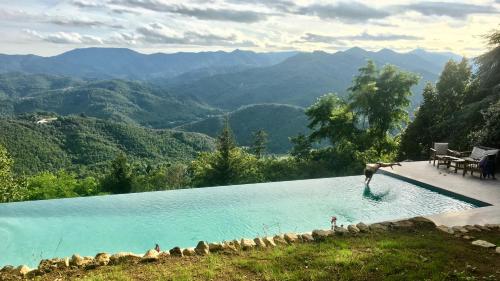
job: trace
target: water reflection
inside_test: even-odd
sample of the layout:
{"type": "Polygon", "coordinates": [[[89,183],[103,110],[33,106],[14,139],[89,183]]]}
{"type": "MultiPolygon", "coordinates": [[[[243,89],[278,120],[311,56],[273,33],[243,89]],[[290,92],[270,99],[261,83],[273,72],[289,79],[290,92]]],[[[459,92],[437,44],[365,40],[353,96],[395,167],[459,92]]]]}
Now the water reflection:
{"type": "Polygon", "coordinates": [[[389,194],[389,191],[381,192],[383,193],[378,193],[376,194],[372,192],[369,185],[367,184],[366,183],[363,193],[363,197],[370,200],[380,202],[378,201],[383,201],[385,197],[389,194]]]}

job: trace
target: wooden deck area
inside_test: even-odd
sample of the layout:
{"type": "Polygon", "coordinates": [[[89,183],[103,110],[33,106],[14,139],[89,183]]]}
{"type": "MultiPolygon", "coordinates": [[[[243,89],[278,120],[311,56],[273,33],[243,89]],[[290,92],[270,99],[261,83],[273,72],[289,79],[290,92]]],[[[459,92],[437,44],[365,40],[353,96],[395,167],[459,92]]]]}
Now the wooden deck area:
{"type": "MultiPolygon", "coordinates": [[[[478,174],[462,176],[462,171],[460,170],[455,174],[452,168],[449,170],[444,167],[437,168],[427,161],[419,161],[415,162],[401,162],[402,166],[396,166],[392,169],[388,168],[381,169],[383,173],[398,177],[425,185],[429,185],[446,193],[451,193],[459,196],[472,199],[481,205],[490,205],[483,207],[477,208],[465,211],[444,213],[426,216],[438,225],[446,225],[448,226],[473,224],[484,224],[489,223],[493,224],[500,223],[500,179],[495,180],[489,179],[480,179],[478,174]]],[[[499,174],[496,178],[500,178],[499,174]]]]}

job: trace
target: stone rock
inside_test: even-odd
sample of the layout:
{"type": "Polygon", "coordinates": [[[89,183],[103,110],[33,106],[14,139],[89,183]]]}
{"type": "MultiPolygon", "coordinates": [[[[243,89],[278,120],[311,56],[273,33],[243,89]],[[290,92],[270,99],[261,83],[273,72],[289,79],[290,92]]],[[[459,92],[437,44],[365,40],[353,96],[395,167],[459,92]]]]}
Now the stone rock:
{"type": "Polygon", "coordinates": [[[158,260],[159,258],[159,252],[154,249],[150,249],[145,253],[141,259],[142,262],[153,262],[158,260]]]}
{"type": "Polygon", "coordinates": [[[315,240],[323,240],[334,235],[334,232],[331,230],[313,230],[312,235],[315,240]]]}
{"type": "Polygon", "coordinates": [[[188,247],[190,248],[185,248],[182,253],[183,253],[183,256],[195,256],[196,254],[195,248],[193,247],[188,247]]]}
{"type": "Polygon", "coordinates": [[[210,251],[209,250],[209,245],[204,241],[199,241],[195,249],[196,254],[201,255],[208,255],[210,251]]]}
{"type": "Polygon", "coordinates": [[[472,242],[472,245],[474,245],[487,248],[492,248],[496,247],[496,245],[486,241],[482,240],[476,240],[472,242]]]}
{"type": "Polygon", "coordinates": [[[274,247],[276,246],[276,242],[275,244],[273,237],[264,237],[263,240],[267,248],[268,247],[274,247]]]}
{"type": "Polygon", "coordinates": [[[291,243],[289,244],[300,242],[299,237],[298,238],[297,234],[293,233],[286,233],[285,235],[284,233],[284,238],[286,242],[291,243]]]}
{"type": "Polygon", "coordinates": [[[254,248],[256,245],[254,241],[250,239],[246,239],[242,238],[240,244],[242,249],[244,250],[248,250],[254,248]]]}
{"type": "Polygon", "coordinates": [[[237,252],[238,252],[238,250],[232,240],[228,242],[223,242],[222,245],[223,253],[229,254],[233,254],[237,252]]]}
{"type": "Polygon", "coordinates": [[[110,254],[106,253],[102,252],[104,253],[100,253],[96,254],[95,258],[94,259],[95,263],[100,266],[104,266],[108,264],[109,264],[111,256],[110,254]]]}
{"type": "Polygon", "coordinates": [[[469,225],[465,225],[464,228],[469,231],[481,231],[480,229],[475,227],[476,226],[469,225]]]}
{"type": "Polygon", "coordinates": [[[288,245],[288,244],[285,239],[284,236],[285,235],[275,235],[273,238],[274,241],[276,245],[288,245]]]}
{"type": "Polygon", "coordinates": [[[463,238],[461,239],[469,240],[473,239],[471,236],[465,235],[461,237],[463,238]]]}
{"type": "Polygon", "coordinates": [[[136,253],[126,252],[119,252],[112,255],[111,255],[109,264],[117,264],[127,262],[137,262],[141,260],[142,259],[142,255],[134,254],[136,253]]]}
{"type": "Polygon", "coordinates": [[[423,217],[415,217],[408,220],[412,222],[413,222],[415,226],[420,227],[426,227],[433,228],[436,226],[435,223],[428,219],[423,217]]]}
{"type": "Polygon", "coordinates": [[[369,226],[361,222],[356,225],[356,226],[360,231],[360,232],[364,233],[369,232],[369,226]]]}
{"type": "Polygon", "coordinates": [[[184,256],[183,255],[182,250],[180,247],[175,247],[171,249],[170,248],[169,252],[171,256],[180,257],[184,256]]]}
{"type": "Polygon", "coordinates": [[[349,234],[349,232],[346,228],[342,227],[338,227],[338,226],[334,228],[334,231],[335,235],[340,236],[344,236],[349,234]]]}
{"type": "Polygon", "coordinates": [[[399,221],[391,222],[390,227],[396,229],[410,229],[414,227],[415,225],[415,223],[411,220],[401,220],[399,221]]]}
{"type": "Polygon", "coordinates": [[[481,230],[482,231],[490,231],[491,229],[485,226],[476,224],[476,225],[473,226],[481,230]]]}
{"type": "Polygon", "coordinates": [[[311,235],[313,234],[305,233],[301,235],[301,238],[303,242],[314,242],[314,237],[311,235]]]}
{"type": "Polygon", "coordinates": [[[388,227],[379,223],[374,223],[369,226],[369,229],[374,232],[383,232],[388,230],[388,227]]]}
{"type": "Polygon", "coordinates": [[[51,259],[45,259],[41,260],[39,264],[38,269],[43,272],[51,272],[52,270],[69,267],[69,258],[55,258],[51,259]]]}
{"type": "Polygon", "coordinates": [[[166,258],[170,257],[170,252],[166,251],[161,251],[159,254],[159,258],[166,258]]]}
{"type": "Polygon", "coordinates": [[[28,274],[31,270],[28,266],[24,265],[20,265],[11,271],[11,273],[18,275],[24,276],[28,274]]]}
{"type": "Polygon", "coordinates": [[[0,268],[0,272],[4,272],[7,273],[12,271],[13,269],[14,271],[14,267],[11,265],[5,265],[1,270],[0,268]]]}
{"type": "Polygon", "coordinates": [[[80,267],[84,267],[94,262],[94,257],[83,257],[78,254],[73,254],[69,260],[69,265],[72,266],[80,267]]]}
{"type": "Polygon", "coordinates": [[[259,237],[258,237],[254,239],[254,241],[256,245],[256,247],[261,248],[266,248],[266,245],[263,239],[259,237]]]}
{"type": "Polygon", "coordinates": [[[241,249],[241,245],[240,241],[235,239],[236,240],[230,241],[231,245],[233,245],[237,250],[241,249]]]}
{"type": "Polygon", "coordinates": [[[216,252],[221,251],[223,250],[222,243],[209,243],[209,251],[212,252],[216,252]]]}
{"type": "Polygon", "coordinates": [[[500,247],[496,247],[495,252],[498,254],[500,254],[500,247]]]}
{"type": "Polygon", "coordinates": [[[454,230],[451,228],[444,225],[439,225],[441,226],[438,226],[435,228],[443,232],[450,234],[454,234],[454,230]]]}
{"type": "Polygon", "coordinates": [[[490,229],[495,229],[500,230],[500,224],[486,224],[484,225],[490,229]]]}
{"type": "Polygon", "coordinates": [[[348,225],[347,229],[351,234],[355,234],[354,235],[359,233],[360,232],[359,228],[355,225],[351,224],[352,225],[348,225]]]}
{"type": "Polygon", "coordinates": [[[461,226],[453,226],[452,229],[455,233],[459,233],[463,234],[468,233],[468,230],[461,226]]]}

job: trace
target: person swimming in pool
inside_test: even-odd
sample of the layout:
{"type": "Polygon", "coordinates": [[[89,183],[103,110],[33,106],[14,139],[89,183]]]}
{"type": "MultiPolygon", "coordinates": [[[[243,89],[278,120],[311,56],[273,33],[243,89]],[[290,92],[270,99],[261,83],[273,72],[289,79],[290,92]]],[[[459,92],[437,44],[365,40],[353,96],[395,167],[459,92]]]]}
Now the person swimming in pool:
{"type": "Polygon", "coordinates": [[[395,163],[388,163],[378,162],[376,163],[370,163],[366,164],[364,172],[365,174],[365,184],[368,185],[369,185],[373,175],[374,174],[378,171],[379,168],[384,167],[391,167],[397,165],[397,166],[401,166],[401,164],[397,162],[395,163]]]}

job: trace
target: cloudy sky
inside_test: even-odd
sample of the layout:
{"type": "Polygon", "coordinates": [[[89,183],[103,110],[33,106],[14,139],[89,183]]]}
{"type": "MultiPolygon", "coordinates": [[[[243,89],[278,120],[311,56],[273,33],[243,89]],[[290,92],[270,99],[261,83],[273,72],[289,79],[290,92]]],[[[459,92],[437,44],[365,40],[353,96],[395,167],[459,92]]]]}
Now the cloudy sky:
{"type": "Polygon", "coordinates": [[[74,48],[94,46],[105,47],[128,47],[145,53],[160,52],[229,50],[238,49],[265,51],[296,50],[306,51],[321,50],[332,52],[356,46],[371,50],[386,48],[403,51],[419,48],[437,51],[449,51],[468,56],[477,55],[486,49],[483,35],[500,26],[500,0],[454,1],[398,1],[386,0],[380,1],[258,0],[33,0],[0,0],[0,53],[13,54],[23,54],[54,55],[74,48]]]}

